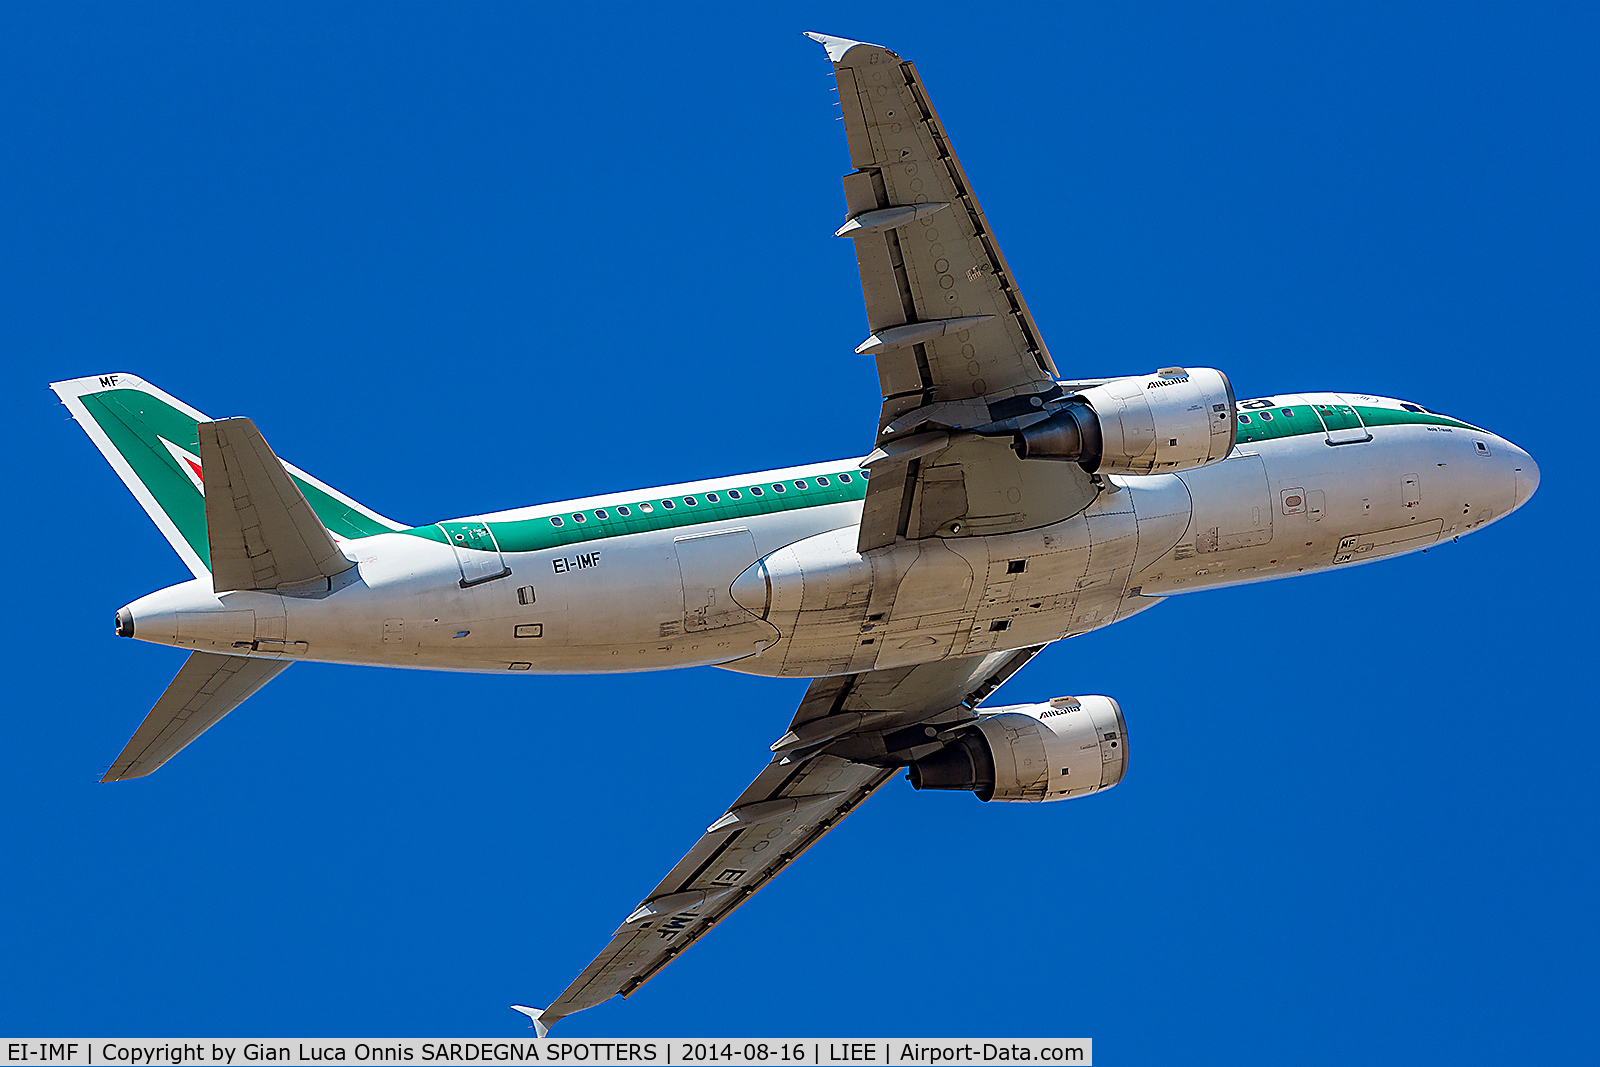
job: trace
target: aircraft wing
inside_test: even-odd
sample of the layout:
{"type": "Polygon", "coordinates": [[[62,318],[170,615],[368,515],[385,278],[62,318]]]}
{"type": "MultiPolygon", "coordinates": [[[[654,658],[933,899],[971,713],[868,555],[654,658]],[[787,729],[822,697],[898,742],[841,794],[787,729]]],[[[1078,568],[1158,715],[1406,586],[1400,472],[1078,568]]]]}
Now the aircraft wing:
{"type": "Polygon", "coordinates": [[[972,720],[974,707],[1039,650],[1033,648],[814,680],[786,734],[773,745],[773,760],[617,929],[608,945],[547,1009],[513,1006],[530,1017],[541,1038],[557,1020],[618,995],[629,996],[735,910],[896,774],[906,754],[926,745],[929,752],[943,744],[934,738],[942,729],[972,720]]]}
{"type": "Polygon", "coordinates": [[[876,360],[884,398],[859,543],[862,552],[905,539],[948,534],[954,522],[971,532],[999,533],[1060,520],[1087,506],[1096,492],[1088,475],[1066,463],[1022,474],[1020,461],[1009,451],[1009,430],[1063,394],[1053,361],[914,65],[880,46],[812,33],[833,61],[851,163],[857,169],[843,178],[848,219],[837,233],[854,241],[867,315],[868,337],[856,350],[876,360]],[[984,439],[957,435],[980,427],[1001,436],[984,439]]]}

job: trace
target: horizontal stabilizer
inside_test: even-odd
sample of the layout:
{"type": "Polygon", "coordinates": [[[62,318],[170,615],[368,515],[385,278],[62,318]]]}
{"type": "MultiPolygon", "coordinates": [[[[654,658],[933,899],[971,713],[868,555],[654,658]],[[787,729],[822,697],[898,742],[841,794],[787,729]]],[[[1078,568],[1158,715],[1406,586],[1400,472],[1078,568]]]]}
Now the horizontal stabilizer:
{"type": "Polygon", "coordinates": [[[355,564],[342,552],[251,420],[236,418],[199,424],[199,445],[204,472],[206,520],[214,591],[221,593],[234,590],[327,591],[331,579],[355,564]]]}
{"type": "Polygon", "coordinates": [[[101,781],[123,780],[147,776],[290,665],[289,661],[249,658],[194,651],[102,779],[101,781]]]}

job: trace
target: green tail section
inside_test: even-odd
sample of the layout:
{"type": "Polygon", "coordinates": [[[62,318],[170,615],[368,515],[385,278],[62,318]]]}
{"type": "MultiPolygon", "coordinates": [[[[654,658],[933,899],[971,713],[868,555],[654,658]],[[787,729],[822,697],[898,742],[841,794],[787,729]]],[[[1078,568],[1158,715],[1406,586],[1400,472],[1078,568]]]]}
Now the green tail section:
{"type": "MultiPolygon", "coordinates": [[[[209,577],[209,543],[206,526],[198,425],[211,419],[161,390],[130,374],[116,373],[53,383],[51,387],[197,577],[209,577]]],[[[353,539],[407,528],[380,515],[288,463],[283,464],[325,527],[337,538],[353,539]]]]}

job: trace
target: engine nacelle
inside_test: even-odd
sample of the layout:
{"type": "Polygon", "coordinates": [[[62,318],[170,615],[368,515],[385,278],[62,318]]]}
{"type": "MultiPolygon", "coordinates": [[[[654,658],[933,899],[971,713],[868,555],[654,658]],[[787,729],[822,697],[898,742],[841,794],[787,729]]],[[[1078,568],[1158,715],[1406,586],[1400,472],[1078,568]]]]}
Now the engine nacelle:
{"type": "Polygon", "coordinates": [[[1144,474],[1191,470],[1226,458],[1235,440],[1236,403],[1230,381],[1221,371],[1208,368],[1166,368],[1152,375],[1119,379],[1080,391],[1049,418],[1016,432],[1013,447],[1023,459],[1048,459],[1080,463],[1090,473],[1144,474]]]}
{"type": "Polygon", "coordinates": [[[945,748],[910,764],[909,775],[913,788],[974,791],[981,800],[1040,802],[1068,799],[1108,789],[1121,781],[1127,767],[1127,742],[1121,708],[1114,699],[1104,696],[1058,697],[1045,704],[1019,705],[994,709],[955,737],[945,748]]]}

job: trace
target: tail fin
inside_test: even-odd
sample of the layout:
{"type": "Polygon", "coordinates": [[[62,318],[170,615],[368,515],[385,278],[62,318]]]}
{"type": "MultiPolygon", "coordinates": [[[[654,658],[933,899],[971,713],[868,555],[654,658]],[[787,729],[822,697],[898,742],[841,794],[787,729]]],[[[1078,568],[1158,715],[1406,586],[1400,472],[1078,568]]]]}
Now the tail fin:
{"type": "MultiPolygon", "coordinates": [[[[211,576],[199,440],[199,424],[211,420],[200,412],[133,375],[116,373],[53,383],[51,387],[197,578],[211,576]]],[[[360,504],[290,464],[282,464],[323,525],[336,537],[350,539],[407,528],[360,504]]]]}

